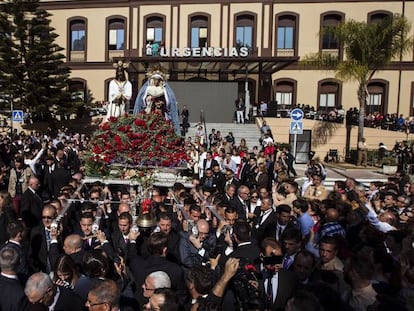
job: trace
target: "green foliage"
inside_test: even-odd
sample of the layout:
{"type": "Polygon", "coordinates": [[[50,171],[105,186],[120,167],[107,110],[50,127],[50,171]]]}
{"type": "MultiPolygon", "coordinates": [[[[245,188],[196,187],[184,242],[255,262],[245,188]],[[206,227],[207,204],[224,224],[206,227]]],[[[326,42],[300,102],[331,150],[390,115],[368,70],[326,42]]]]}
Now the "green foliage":
{"type": "Polygon", "coordinates": [[[412,39],[409,35],[411,26],[405,17],[395,13],[392,17],[381,20],[368,23],[351,20],[345,22],[335,27],[325,27],[322,31],[322,35],[327,34],[333,35],[344,49],[346,57],[339,59],[321,52],[307,56],[301,62],[301,67],[311,66],[327,70],[335,70],[336,78],[345,81],[355,81],[359,84],[357,92],[357,96],[359,103],[360,121],[358,131],[358,142],[363,136],[363,117],[365,113],[365,107],[368,96],[367,88],[369,81],[373,76],[375,72],[412,49],[413,45],[412,39]]]}
{"type": "Polygon", "coordinates": [[[70,68],[63,66],[64,55],[60,53],[63,49],[54,42],[57,36],[54,28],[50,26],[50,14],[39,8],[39,0],[10,0],[1,3],[0,24],[0,81],[1,85],[0,96],[12,96],[15,107],[29,110],[33,115],[41,118],[48,115],[52,112],[59,113],[72,113],[77,110],[73,107],[68,90],[70,68]]]}

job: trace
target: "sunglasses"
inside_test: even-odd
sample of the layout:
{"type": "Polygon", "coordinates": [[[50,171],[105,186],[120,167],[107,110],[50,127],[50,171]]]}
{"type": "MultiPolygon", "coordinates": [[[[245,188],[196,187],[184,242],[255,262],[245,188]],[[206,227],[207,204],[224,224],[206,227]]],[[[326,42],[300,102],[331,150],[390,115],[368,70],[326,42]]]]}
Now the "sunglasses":
{"type": "Polygon", "coordinates": [[[42,216],[42,219],[47,219],[50,220],[54,218],[50,216],[49,216],[42,216]]]}

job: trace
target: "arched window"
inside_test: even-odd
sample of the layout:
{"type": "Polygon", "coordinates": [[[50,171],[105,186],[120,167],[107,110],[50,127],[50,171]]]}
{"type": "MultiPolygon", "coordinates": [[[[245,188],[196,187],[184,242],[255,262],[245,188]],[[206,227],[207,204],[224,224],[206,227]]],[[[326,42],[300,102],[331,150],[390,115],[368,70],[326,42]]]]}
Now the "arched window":
{"type": "Polygon", "coordinates": [[[165,18],[162,16],[154,15],[146,18],[146,42],[151,44],[155,42],[160,43],[164,42],[165,41],[164,34],[165,22],[165,18]]]}
{"type": "Polygon", "coordinates": [[[68,36],[69,40],[68,41],[69,53],[68,57],[70,61],[86,61],[86,37],[87,33],[86,26],[86,19],[80,17],[78,18],[73,18],[68,21],[68,28],[69,32],[68,36]]]}
{"type": "Polygon", "coordinates": [[[69,86],[69,90],[71,95],[72,100],[79,100],[83,102],[85,101],[86,95],[86,80],[79,78],[73,78],[70,82],[69,86]]]}
{"type": "Polygon", "coordinates": [[[277,23],[276,28],[277,28],[276,35],[276,46],[277,56],[296,56],[297,38],[297,24],[298,16],[295,14],[288,14],[284,13],[279,15],[278,15],[276,19],[277,23]]]}
{"type": "Polygon", "coordinates": [[[80,20],[74,20],[70,22],[70,50],[73,51],[85,51],[86,30],[85,23],[84,21],[80,20]]]}
{"type": "Polygon", "coordinates": [[[341,107],[341,85],[338,81],[331,79],[319,81],[318,86],[318,110],[328,111],[337,108],[341,107]]]}
{"type": "Polygon", "coordinates": [[[381,22],[382,21],[387,18],[392,18],[393,14],[391,12],[387,11],[373,11],[375,12],[370,12],[368,13],[368,17],[367,19],[369,23],[381,22]]]}
{"type": "Polygon", "coordinates": [[[277,103],[277,111],[281,113],[284,111],[290,110],[292,107],[296,105],[296,91],[297,81],[290,79],[279,79],[274,83],[275,95],[275,99],[277,103]]]}
{"type": "Polygon", "coordinates": [[[125,23],[124,19],[118,18],[114,18],[109,20],[108,25],[108,50],[113,51],[120,51],[125,49],[125,23]]]}
{"type": "Polygon", "coordinates": [[[329,14],[329,13],[322,16],[322,22],[321,29],[322,37],[321,35],[322,43],[322,50],[339,50],[339,43],[338,39],[334,37],[334,35],[330,32],[323,31],[330,28],[336,27],[342,22],[343,18],[343,13],[342,15],[335,13],[333,13],[329,14]]]}
{"type": "Polygon", "coordinates": [[[190,47],[192,48],[203,47],[207,47],[209,44],[208,32],[209,30],[209,18],[208,16],[200,15],[196,15],[194,16],[190,16],[190,47]]]}
{"type": "Polygon", "coordinates": [[[241,14],[236,16],[235,39],[235,46],[238,48],[243,47],[247,47],[252,52],[255,47],[255,16],[248,14],[241,14]]]}
{"type": "Polygon", "coordinates": [[[388,102],[387,96],[388,82],[384,80],[372,80],[368,85],[367,89],[368,89],[369,96],[367,101],[366,112],[367,114],[371,113],[378,112],[383,114],[386,110],[388,102]]]}

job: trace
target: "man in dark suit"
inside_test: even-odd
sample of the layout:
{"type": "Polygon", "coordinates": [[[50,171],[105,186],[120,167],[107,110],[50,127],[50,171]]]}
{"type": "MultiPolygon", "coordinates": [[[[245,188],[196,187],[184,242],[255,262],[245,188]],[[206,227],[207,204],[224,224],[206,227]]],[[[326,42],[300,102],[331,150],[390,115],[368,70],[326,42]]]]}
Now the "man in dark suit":
{"type": "Polygon", "coordinates": [[[280,241],[282,235],[285,230],[291,228],[295,228],[296,224],[292,221],[291,216],[291,210],[292,210],[290,206],[285,204],[283,204],[278,206],[276,210],[277,220],[274,226],[267,226],[266,230],[265,231],[265,236],[270,237],[276,238],[276,240],[280,241]]]}
{"type": "Polygon", "coordinates": [[[253,236],[258,242],[262,241],[265,236],[266,232],[270,231],[272,227],[276,226],[277,218],[276,214],[273,210],[272,205],[273,207],[273,201],[270,197],[262,198],[261,206],[256,207],[254,214],[259,216],[254,218],[253,226],[252,230],[253,236]],[[256,210],[259,209],[259,211],[256,210]]]}
{"type": "Polygon", "coordinates": [[[233,238],[237,245],[235,249],[228,257],[231,258],[240,258],[247,259],[248,264],[258,265],[260,256],[260,250],[257,245],[252,243],[250,228],[246,221],[236,221],[233,226],[233,238]]]}
{"type": "Polygon", "coordinates": [[[46,164],[44,167],[43,172],[43,182],[42,197],[45,199],[50,200],[52,197],[53,193],[53,189],[52,174],[55,169],[56,165],[52,156],[48,156],[45,160],[46,164]]]}
{"type": "Polygon", "coordinates": [[[26,228],[23,221],[16,221],[8,224],[7,229],[9,235],[9,239],[3,247],[13,248],[17,252],[19,260],[19,264],[15,271],[21,283],[21,284],[25,284],[29,276],[29,265],[28,256],[26,250],[22,247],[22,243],[25,242],[26,228]]]}
{"type": "MultiPolygon", "coordinates": [[[[118,221],[118,230],[116,230],[112,233],[111,238],[112,245],[116,256],[120,256],[126,259],[130,257],[136,254],[128,254],[131,249],[129,246],[131,242],[129,238],[129,234],[131,230],[132,226],[132,222],[133,222],[131,214],[127,212],[119,214],[118,221]]],[[[134,249],[136,253],[136,248],[134,248],[134,249]]]]}
{"type": "Polygon", "coordinates": [[[39,195],[35,192],[40,189],[40,183],[38,178],[34,176],[30,176],[28,184],[28,187],[22,196],[20,208],[22,218],[29,230],[41,224],[42,216],[43,202],[39,195]]]}
{"type": "Polygon", "coordinates": [[[212,150],[211,152],[210,150],[206,152],[206,157],[201,164],[202,166],[199,168],[200,172],[200,177],[204,177],[204,173],[208,168],[212,169],[213,167],[214,166],[220,164],[216,161],[218,160],[213,159],[212,150]]]}
{"type": "Polygon", "coordinates": [[[231,169],[227,168],[225,171],[224,175],[225,177],[225,181],[224,186],[230,185],[231,184],[235,185],[236,190],[242,185],[241,181],[235,178],[234,173],[231,169]]]}
{"type": "Polygon", "coordinates": [[[80,220],[80,227],[81,231],[77,233],[82,237],[83,241],[83,244],[82,249],[85,251],[89,251],[94,249],[100,245],[99,239],[93,234],[92,229],[94,222],[94,218],[93,214],[89,212],[84,212],[86,213],[82,213],[80,220]]]}
{"type": "Polygon", "coordinates": [[[41,271],[49,273],[53,269],[49,257],[49,249],[52,242],[51,225],[56,216],[56,209],[51,205],[47,205],[43,208],[41,216],[43,222],[35,228],[33,228],[30,234],[30,246],[29,255],[30,265],[33,271],[41,271]]]}
{"type": "Polygon", "coordinates": [[[222,193],[224,192],[225,176],[221,171],[220,165],[217,164],[212,167],[213,177],[213,186],[217,192],[222,193]]]}
{"type": "Polygon", "coordinates": [[[73,291],[64,287],[56,286],[47,274],[39,272],[32,275],[26,283],[25,292],[28,299],[31,303],[26,310],[28,311],[35,310],[39,310],[39,304],[45,306],[47,310],[51,308],[55,311],[70,311],[77,310],[81,311],[86,310],[84,301],[73,291]]]}
{"type": "Polygon", "coordinates": [[[242,220],[246,220],[247,219],[248,207],[249,201],[250,191],[248,187],[244,185],[243,185],[239,187],[237,191],[237,195],[234,199],[230,201],[230,206],[231,206],[236,209],[236,210],[238,214],[238,219],[242,220]]]}
{"type": "Polygon", "coordinates": [[[62,160],[57,163],[57,166],[53,172],[51,177],[52,181],[53,188],[53,192],[52,194],[54,199],[58,198],[60,192],[62,188],[63,187],[67,185],[71,179],[71,175],[69,171],[65,168],[65,162],[62,160]]]}
{"type": "Polygon", "coordinates": [[[23,287],[20,282],[17,276],[16,272],[19,266],[20,259],[17,251],[13,248],[8,247],[4,247],[0,252],[0,268],[1,272],[0,279],[0,310],[5,311],[18,311],[25,310],[26,306],[28,305],[28,301],[23,290],[23,287]]]}
{"type": "Polygon", "coordinates": [[[281,244],[273,238],[269,237],[263,240],[261,244],[262,263],[261,268],[263,275],[263,279],[260,280],[259,284],[259,288],[262,294],[263,300],[262,298],[263,305],[261,309],[276,311],[283,310],[285,309],[287,300],[293,296],[298,284],[298,280],[295,273],[282,269],[282,251],[281,244]]]}
{"type": "MultiPolygon", "coordinates": [[[[130,267],[136,283],[139,285],[144,284],[145,278],[151,273],[157,271],[162,271],[168,274],[171,281],[171,288],[176,291],[178,297],[180,302],[184,303],[186,296],[186,288],[184,278],[184,273],[182,269],[178,264],[168,261],[166,257],[168,250],[168,235],[163,232],[156,232],[151,235],[148,240],[148,247],[150,255],[146,258],[139,256],[137,256],[131,260],[130,267]]],[[[142,288],[138,288],[138,298],[143,296],[142,288]]]]}

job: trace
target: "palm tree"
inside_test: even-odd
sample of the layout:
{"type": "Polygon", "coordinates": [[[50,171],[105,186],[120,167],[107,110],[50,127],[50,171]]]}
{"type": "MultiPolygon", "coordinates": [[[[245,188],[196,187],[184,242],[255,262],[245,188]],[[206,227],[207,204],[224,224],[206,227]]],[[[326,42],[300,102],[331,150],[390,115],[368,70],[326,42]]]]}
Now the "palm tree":
{"type": "Polygon", "coordinates": [[[388,64],[397,59],[401,60],[402,56],[413,47],[412,39],[408,36],[411,26],[405,17],[395,13],[394,15],[375,22],[368,23],[351,20],[342,23],[335,27],[327,27],[322,30],[323,35],[333,35],[344,48],[345,56],[343,60],[322,52],[314,55],[306,56],[302,62],[305,66],[310,65],[316,66],[321,69],[334,70],[337,78],[345,82],[350,81],[358,81],[358,87],[357,94],[359,105],[359,113],[358,142],[363,136],[365,107],[369,98],[367,87],[370,80],[378,70],[382,69],[388,64]]]}

